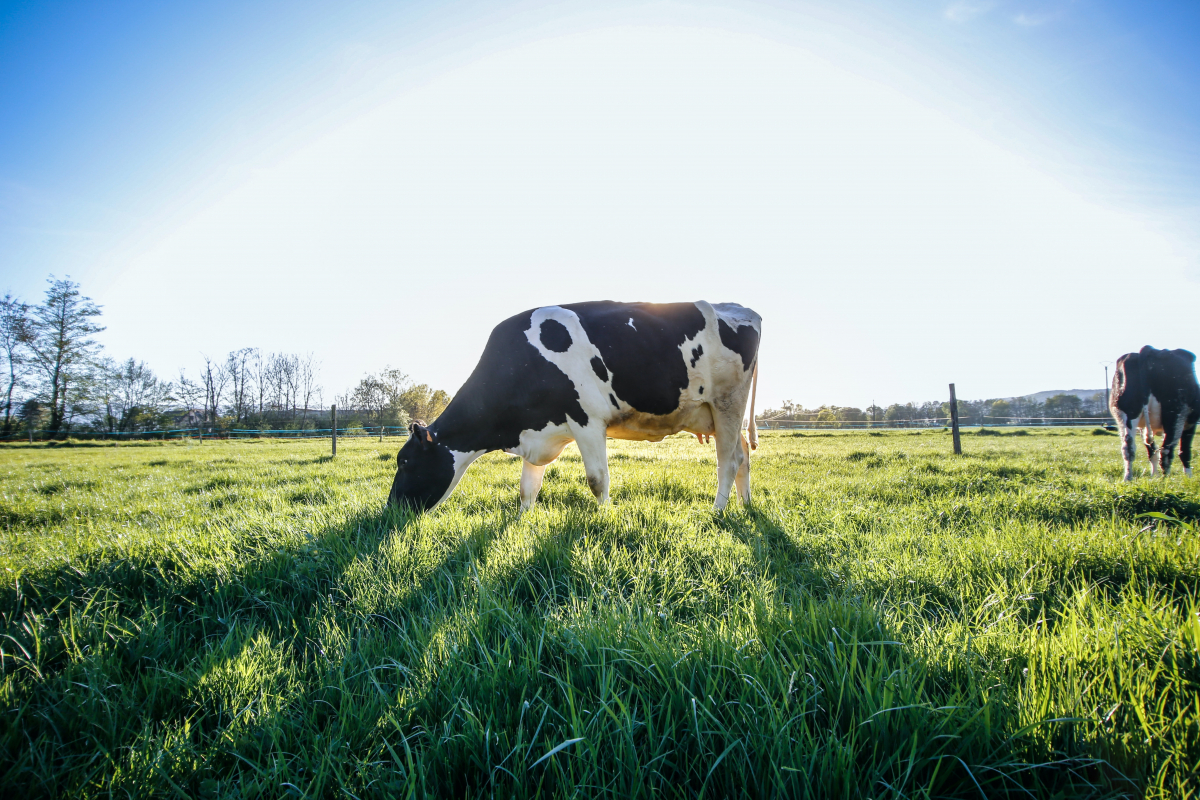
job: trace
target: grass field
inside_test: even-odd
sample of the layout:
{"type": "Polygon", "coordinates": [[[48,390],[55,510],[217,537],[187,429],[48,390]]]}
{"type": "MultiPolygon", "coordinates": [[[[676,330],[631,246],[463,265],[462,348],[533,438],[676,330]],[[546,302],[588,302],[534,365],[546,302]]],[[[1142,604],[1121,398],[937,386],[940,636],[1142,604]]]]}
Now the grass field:
{"type": "Polygon", "coordinates": [[[1200,794],[1200,477],[1121,483],[1117,438],[1084,431],[964,437],[965,457],[950,457],[948,435],[930,433],[766,434],[753,460],[754,509],[713,514],[713,448],[679,436],[659,445],[610,443],[614,507],[597,509],[573,446],[549,471],[537,508],[518,517],[518,462],[500,454],[481,458],[446,505],[421,518],[382,513],[398,442],[344,441],[331,461],[327,442],[214,442],[111,447],[16,447],[0,450],[0,793],[11,796],[567,796],[1021,797],[1080,796],[1188,797],[1200,794]]]}

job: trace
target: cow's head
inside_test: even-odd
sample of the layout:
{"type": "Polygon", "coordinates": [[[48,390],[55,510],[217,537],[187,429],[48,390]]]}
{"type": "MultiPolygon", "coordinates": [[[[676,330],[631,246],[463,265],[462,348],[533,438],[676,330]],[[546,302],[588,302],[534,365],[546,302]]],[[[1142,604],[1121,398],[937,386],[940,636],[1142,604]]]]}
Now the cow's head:
{"type": "Polygon", "coordinates": [[[389,497],[389,504],[421,511],[432,509],[446,494],[453,484],[455,473],[455,459],[449,448],[438,443],[436,435],[418,421],[410,424],[408,440],[400,450],[397,457],[397,470],[389,497]]]}

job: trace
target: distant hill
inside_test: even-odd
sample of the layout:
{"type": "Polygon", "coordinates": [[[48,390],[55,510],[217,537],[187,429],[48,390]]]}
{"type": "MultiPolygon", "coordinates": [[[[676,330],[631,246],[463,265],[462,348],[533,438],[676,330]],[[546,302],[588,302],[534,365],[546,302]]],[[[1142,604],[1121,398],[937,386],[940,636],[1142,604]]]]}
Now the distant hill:
{"type": "MultiPolygon", "coordinates": [[[[1023,395],[1018,397],[1028,397],[1038,402],[1044,402],[1049,398],[1061,394],[1075,395],[1082,400],[1089,400],[1098,393],[1104,395],[1105,389],[1103,388],[1091,390],[1053,390],[1034,393],[1030,395],[1023,395]]],[[[1010,401],[1013,397],[1003,398],[1010,401]]]]}

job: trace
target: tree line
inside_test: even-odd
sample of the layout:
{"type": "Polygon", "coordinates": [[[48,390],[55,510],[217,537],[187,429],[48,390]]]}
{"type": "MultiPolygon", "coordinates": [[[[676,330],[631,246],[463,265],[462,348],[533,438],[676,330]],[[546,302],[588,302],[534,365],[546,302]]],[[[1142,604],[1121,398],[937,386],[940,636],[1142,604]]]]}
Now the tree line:
{"type": "MultiPolygon", "coordinates": [[[[174,428],[202,427],[214,431],[234,429],[296,429],[328,427],[319,363],[312,354],[270,353],[253,347],[238,349],[219,359],[204,355],[194,377],[181,368],[176,379],[161,378],[145,362],[132,358],[118,361],[105,354],[94,337],[106,329],[100,325],[101,307],[82,294],[76,281],[51,277],[43,300],[30,305],[9,293],[0,299],[0,346],[6,367],[1,436],[14,436],[36,431],[59,437],[80,433],[135,433],[174,428]]],[[[451,399],[447,392],[416,383],[399,370],[391,368],[364,377],[359,384],[335,399],[339,406],[339,427],[362,425],[407,425],[412,418],[433,421],[451,399]]]]}
{"type": "MultiPolygon", "coordinates": [[[[957,400],[960,425],[1017,424],[1045,419],[1072,419],[1108,416],[1105,392],[1098,392],[1085,400],[1073,394],[1060,393],[1040,402],[1035,397],[997,398],[971,401],[957,400]]],[[[933,420],[947,420],[951,414],[949,401],[932,401],[920,403],[895,403],[884,408],[873,404],[864,408],[825,405],[809,410],[788,400],[782,403],[780,408],[766,409],[755,418],[762,420],[817,422],[836,427],[840,423],[854,423],[856,427],[865,421],[899,426],[933,420]]]]}

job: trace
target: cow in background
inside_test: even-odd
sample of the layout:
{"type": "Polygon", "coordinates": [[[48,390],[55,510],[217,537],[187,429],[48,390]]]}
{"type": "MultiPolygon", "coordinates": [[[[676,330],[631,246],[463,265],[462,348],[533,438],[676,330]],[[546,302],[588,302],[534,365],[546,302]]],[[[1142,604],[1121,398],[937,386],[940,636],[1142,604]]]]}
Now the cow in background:
{"type": "Polygon", "coordinates": [[[1137,353],[1128,353],[1118,358],[1110,399],[1110,410],[1117,423],[1122,441],[1125,481],[1132,481],[1132,464],[1136,451],[1135,435],[1137,426],[1141,428],[1153,475],[1160,471],[1165,477],[1169,472],[1176,445],[1180,450],[1180,458],[1187,476],[1191,477],[1191,445],[1200,411],[1200,389],[1195,372],[1195,355],[1185,349],[1161,350],[1146,345],[1137,353]],[[1163,435],[1161,448],[1156,448],[1155,435],[1163,435]]]}

